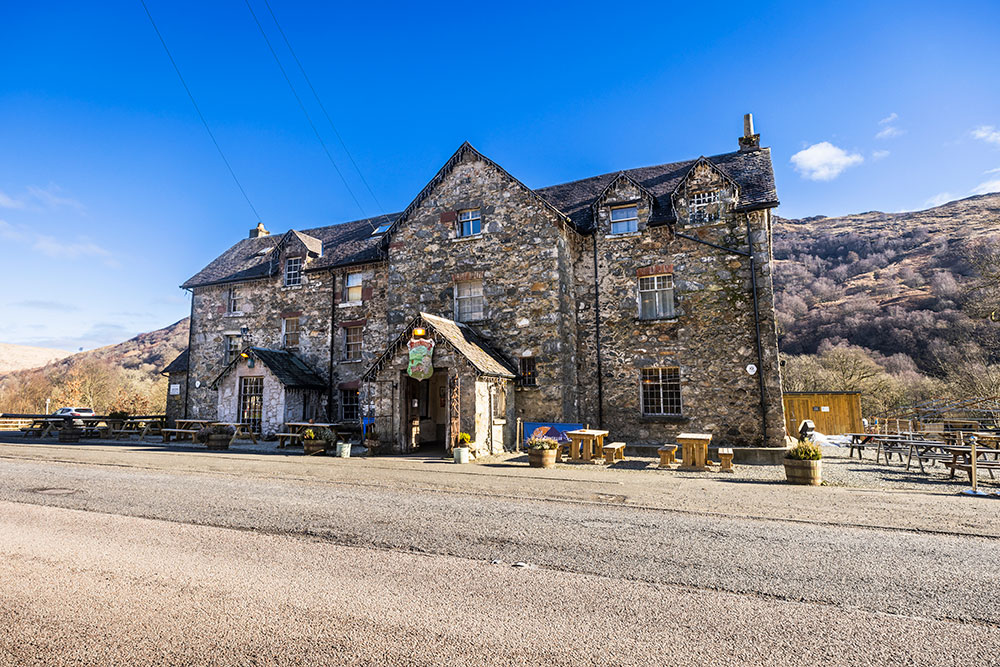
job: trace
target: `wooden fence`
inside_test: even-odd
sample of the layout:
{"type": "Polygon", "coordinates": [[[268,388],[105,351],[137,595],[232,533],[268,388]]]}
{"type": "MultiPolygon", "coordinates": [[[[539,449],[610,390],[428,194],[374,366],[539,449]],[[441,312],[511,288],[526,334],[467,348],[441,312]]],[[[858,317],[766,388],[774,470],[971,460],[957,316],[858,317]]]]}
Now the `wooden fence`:
{"type": "Polygon", "coordinates": [[[31,424],[32,420],[30,419],[14,417],[0,417],[0,431],[17,431],[23,427],[27,427],[31,424]]]}
{"type": "Polygon", "coordinates": [[[815,430],[826,435],[838,435],[846,433],[863,433],[860,392],[834,392],[820,393],[798,392],[784,392],[783,397],[787,434],[794,436],[798,433],[800,423],[804,420],[812,420],[815,425],[815,430]]]}

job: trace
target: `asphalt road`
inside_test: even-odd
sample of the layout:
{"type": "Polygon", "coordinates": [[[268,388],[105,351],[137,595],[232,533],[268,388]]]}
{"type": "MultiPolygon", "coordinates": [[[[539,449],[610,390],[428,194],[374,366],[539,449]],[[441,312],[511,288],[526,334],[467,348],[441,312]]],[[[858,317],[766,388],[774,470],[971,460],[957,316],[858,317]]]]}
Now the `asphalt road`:
{"type": "MultiPolygon", "coordinates": [[[[908,495],[898,497],[899,527],[865,528],[865,502],[840,512],[844,521],[805,522],[754,518],[744,505],[748,486],[707,481],[695,487],[713,511],[651,507],[664,478],[607,470],[557,482],[523,477],[524,494],[512,494],[512,478],[484,471],[463,491],[454,467],[403,460],[390,469],[367,461],[282,460],[281,474],[269,474],[266,458],[249,471],[242,460],[163,454],[152,463],[109,447],[82,464],[50,461],[54,452],[67,461],[80,451],[48,449],[45,455],[0,448],[0,662],[7,664],[341,664],[345,663],[414,664],[1000,664],[1000,539],[910,529],[908,495]]],[[[1000,503],[954,506],[992,522],[1000,503]]],[[[809,502],[821,503],[832,490],[814,489],[809,502]]]]}

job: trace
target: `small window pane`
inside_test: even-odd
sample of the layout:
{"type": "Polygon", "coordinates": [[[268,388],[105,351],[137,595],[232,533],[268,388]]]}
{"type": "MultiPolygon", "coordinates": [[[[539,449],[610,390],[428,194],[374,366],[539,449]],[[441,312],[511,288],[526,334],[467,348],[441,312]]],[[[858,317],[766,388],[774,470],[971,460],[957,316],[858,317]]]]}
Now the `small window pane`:
{"type": "Polygon", "coordinates": [[[458,222],[458,233],[459,237],[478,235],[481,231],[481,218],[479,209],[459,211],[458,222]]]}
{"type": "Polygon", "coordinates": [[[341,413],[343,421],[356,421],[359,417],[359,392],[356,390],[341,390],[340,394],[341,402],[341,413]]]}
{"type": "Polygon", "coordinates": [[[519,359],[520,383],[523,386],[537,386],[536,361],[534,357],[523,357],[519,359]]]}
{"type": "Polygon", "coordinates": [[[354,360],[361,359],[363,334],[363,327],[346,327],[344,330],[344,339],[345,343],[344,352],[344,360],[354,360]]]}
{"type": "Polygon", "coordinates": [[[484,319],[484,303],[482,281],[469,281],[457,283],[456,288],[456,319],[459,321],[477,321],[484,319]]]}
{"type": "Polygon", "coordinates": [[[673,283],[672,275],[664,274],[664,275],[639,278],[639,315],[641,319],[658,319],[671,318],[675,316],[674,306],[673,283]]]}
{"type": "Polygon", "coordinates": [[[288,348],[299,348],[299,338],[300,333],[299,326],[299,320],[296,316],[295,318],[287,318],[283,319],[283,347],[288,348]]]}
{"type": "Polygon", "coordinates": [[[359,272],[347,274],[345,281],[345,287],[344,300],[350,302],[362,301],[363,295],[363,274],[359,272]]]}
{"type": "Polygon", "coordinates": [[[640,377],[640,396],[642,413],[646,415],[667,415],[676,416],[682,414],[680,388],[679,368],[675,367],[662,368],[642,369],[640,377]]]}
{"type": "Polygon", "coordinates": [[[286,259],[284,284],[287,286],[301,285],[301,278],[302,258],[300,257],[286,259]]]}

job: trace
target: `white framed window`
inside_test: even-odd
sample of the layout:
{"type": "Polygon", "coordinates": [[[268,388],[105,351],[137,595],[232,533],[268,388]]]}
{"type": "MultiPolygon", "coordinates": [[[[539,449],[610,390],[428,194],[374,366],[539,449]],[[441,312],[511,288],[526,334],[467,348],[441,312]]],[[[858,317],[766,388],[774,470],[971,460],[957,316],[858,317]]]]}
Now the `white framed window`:
{"type": "Polygon", "coordinates": [[[669,274],[640,277],[638,282],[639,296],[639,319],[667,319],[675,317],[674,302],[674,289],[673,276],[669,274]]]}
{"type": "Polygon", "coordinates": [[[235,360],[241,349],[241,336],[237,334],[224,335],[224,361],[227,365],[235,360]]]}
{"type": "Polygon", "coordinates": [[[363,293],[363,274],[359,272],[355,272],[346,274],[344,284],[344,292],[343,297],[345,302],[355,302],[362,301],[363,293]]]}
{"type": "Polygon", "coordinates": [[[355,421],[359,419],[359,390],[348,390],[342,389],[340,392],[341,417],[343,421],[355,421]]]}
{"type": "Polygon", "coordinates": [[[363,326],[344,327],[344,360],[360,360],[362,355],[363,326]]]}
{"type": "Polygon", "coordinates": [[[285,265],[284,286],[295,286],[301,284],[302,272],[302,257],[294,257],[286,259],[285,265]]]}
{"type": "Polygon", "coordinates": [[[458,237],[464,237],[481,234],[481,218],[480,209],[470,209],[468,210],[459,211],[458,218],[458,237]]]}
{"type": "Polygon", "coordinates": [[[241,304],[242,296],[238,287],[233,287],[227,290],[227,313],[232,314],[241,312],[241,304]]]}
{"type": "Polygon", "coordinates": [[[641,411],[643,415],[656,416],[678,416],[682,415],[680,376],[679,367],[666,367],[664,368],[649,368],[641,369],[640,386],[641,411]]]}
{"type": "Polygon", "coordinates": [[[692,221],[697,222],[711,222],[719,219],[720,213],[721,194],[719,190],[695,193],[690,196],[690,216],[692,221]]]}
{"type": "Polygon", "coordinates": [[[458,282],[455,286],[456,319],[461,322],[478,321],[484,319],[485,306],[484,302],[482,280],[458,282]]]}
{"type": "Polygon", "coordinates": [[[638,216],[638,207],[634,205],[611,208],[610,212],[611,220],[611,234],[619,234],[633,232],[637,232],[638,216]]]}
{"type": "Polygon", "coordinates": [[[282,319],[282,344],[285,349],[295,349],[299,347],[300,339],[299,317],[290,317],[282,319]]]}

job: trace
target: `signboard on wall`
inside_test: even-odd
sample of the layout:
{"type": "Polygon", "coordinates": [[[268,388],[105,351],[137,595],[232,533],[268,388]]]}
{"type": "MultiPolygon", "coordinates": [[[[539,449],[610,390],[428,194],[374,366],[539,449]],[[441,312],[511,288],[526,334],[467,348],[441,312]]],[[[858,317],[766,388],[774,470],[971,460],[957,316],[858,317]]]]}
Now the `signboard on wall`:
{"type": "Polygon", "coordinates": [[[180,395],[180,384],[174,383],[169,385],[169,395],[174,396],[180,395]]]}

